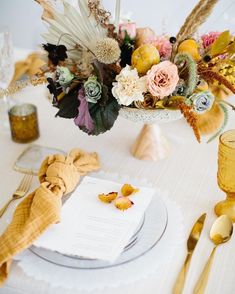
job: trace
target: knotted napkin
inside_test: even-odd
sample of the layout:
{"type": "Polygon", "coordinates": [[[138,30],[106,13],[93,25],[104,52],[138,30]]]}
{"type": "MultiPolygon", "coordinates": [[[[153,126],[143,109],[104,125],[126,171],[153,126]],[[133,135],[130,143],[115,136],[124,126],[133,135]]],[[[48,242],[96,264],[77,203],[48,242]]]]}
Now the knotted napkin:
{"type": "Polygon", "coordinates": [[[87,153],[78,149],[73,149],[67,156],[61,155],[53,155],[46,158],[43,162],[39,171],[39,176],[40,186],[33,192],[26,197],[17,207],[13,216],[13,218],[6,230],[0,238],[0,284],[1,286],[8,276],[12,257],[28,247],[51,225],[59,222],[63,196],[73,191],[78,183],[81,176],[86,174],[89,172],[99,169],[100,165],[97,153],[87,153]]]}

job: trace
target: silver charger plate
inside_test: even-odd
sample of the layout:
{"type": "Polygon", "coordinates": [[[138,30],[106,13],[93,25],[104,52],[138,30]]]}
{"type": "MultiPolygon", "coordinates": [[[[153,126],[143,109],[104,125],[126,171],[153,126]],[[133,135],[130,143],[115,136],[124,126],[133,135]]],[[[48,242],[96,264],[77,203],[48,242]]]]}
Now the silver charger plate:
{"type": "Polygon", "coordinates": [[[81,257],[64,255],[58,252],[52,251],[34,246],[31,246],[29,249],[31,252],[44,260],[57,265],[69,268],[80,269],[99,269],[117,266],[131,261],[136,259],[142,256],[152,249],[161,239],[167,227],[168,220],[168,216],[167,209],[162,199],[158,195],[154,195],[152,201],[147,209],[145,214],[145,218],[142,226],[136,236],[132,241],[125,249],[118,259],[112,263],[100,260],[86,259],[81,259],[81,257]]]}

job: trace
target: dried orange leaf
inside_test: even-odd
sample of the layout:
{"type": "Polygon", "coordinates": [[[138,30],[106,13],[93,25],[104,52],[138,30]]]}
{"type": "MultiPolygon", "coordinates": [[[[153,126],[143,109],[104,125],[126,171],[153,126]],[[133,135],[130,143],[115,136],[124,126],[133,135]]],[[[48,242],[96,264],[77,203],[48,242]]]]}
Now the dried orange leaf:
{"type": "Polygon", "coordinates": [[[116,207],[117,208],[121,210],[126,210],[128,209],[134,204],[129,198],[125,197],[120,197],[116,199],[114,203],[114,204],[116,207]]]}
{"type": "Polygon", "coordinates": [[[124,197],[126,197],[138,192],[140,190],[136,188],[135,188],[129,184],[124,184],[121,189],[121,192],[124,197]]]}
{"type": "Polygon", "coordinates": [[[118,192],[111,192],[107,194],[105,194],[103,193],[98,195],[98,197],[101,201],[107,203],[111,203],[115,198],[116,200],[116,198],[118,194],[118,192]]]}
{"type": "Polygon", "coordinates": [[[220,34],[217,40],[212,44],[211,49],[211,55],[214,56],[223,53],[223,52],[229,44],[231,40],[231,36],[229,30],[227,30],[220,34]]]}
{"type": "Polygon", "coordinates": [[[234,54],[235,52],[235,41],[233,41],[227,48],[227,52],[231,54],[234,54]]]}

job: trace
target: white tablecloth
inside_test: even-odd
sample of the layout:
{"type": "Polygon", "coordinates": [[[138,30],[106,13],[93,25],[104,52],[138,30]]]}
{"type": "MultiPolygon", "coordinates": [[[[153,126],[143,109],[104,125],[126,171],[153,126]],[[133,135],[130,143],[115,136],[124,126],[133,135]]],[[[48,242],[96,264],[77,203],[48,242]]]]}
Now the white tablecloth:
{"type": "MultiPolygon", "coordinates": [[[[161,189],[170,191],[169,196],[177,202],[182,208],[184,216],[186,232],[190,231],[194,222],[203,212],[207,212],[208,216],[202,236],[193,257],[184,293],[191,293],[200,272],[212,249],[212,245],[208,237],[209,228],[215,217],[213,210],[215,203],[224,198],[224,194],[218,189],[216,180],[217,164],[217,151],[218,139],[210,144],[198,144],[195,139],[189,126],[182,120],[161,126],[171,143],[172,152],[168,159],[157,162],[146,162],[137,160],[130,155],[129,148],[140,130],[142,124],[136,124],[119,117],[112,131],[98,137],[87,136],[74,125],[72,120],[67,120],[53,117],[56,111],[50,104],[46,97],[46,89],[41,86],[28,88],[16,95],[17,99],[33,103],[38,106],[39,119],[41,136],[36,143],[47,146],[55,147],[68,151],[75,147],[83,148],[88,151],[97,151],[100,156],[103,170],[110,172],[116,172],[132,175],[136,177],[145,177],[161,189]]],[[[221,294],[230,294],[235,293],[235,281],[234,277],[235,261],[234,247],[235,243],[235,237],[229,242],[218,248],[210,276],[206,293],[221,294]]],[[[184,260],[186,252],[186,247],[182,247],[170,264],[162,268],[160,282],[156,283],[154,275],[135,284],[115,289],[107,289],[100,292],[96,290],[96,294],[120,293],[131,294],[149,294],[156,293],[165,294],[170,293],[176,277],[184,260]]],[[[16,158],[26,147],[25,145],[13,143],[8,133],[0,135],[0,207],[6,202],[23,176],[11,168],[16,158]]],[[[10,277],[4,287],[0,289],[0,294],[14,294],[18,293],[31,294],[74,294],[73,291],[53,288],[48,284],[34,280],[26,276],[14,262],[10,277]]],[[[0,234],[4,229],[8,218],[14,208],[14,204],[0,223],[0,234]]],[[[231,114],[229,128],[235,128],[235,114],[231,114]]]]}

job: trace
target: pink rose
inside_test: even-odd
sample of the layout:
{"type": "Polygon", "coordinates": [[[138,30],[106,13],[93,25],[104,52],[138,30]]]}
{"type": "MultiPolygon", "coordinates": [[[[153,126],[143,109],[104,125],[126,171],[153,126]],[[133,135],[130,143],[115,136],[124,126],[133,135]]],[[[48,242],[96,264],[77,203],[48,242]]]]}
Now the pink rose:
{"type": "Polygon", "coordinates": [[[136,36],[136,23],[127,22],[129,23],[124,23],[119,25],[119,34],[122,39],[126,38],[125,37],[126,31],[127,33],[131,39],[134,39],[136,36]]]}
{"type": "Polygon", "coordinates": [[[205,49],[212,45],[217,39],[221,33],[219,32],[210,32],[210,33],[202,35],[201,37],[203,44],[204,49],[205,49]]]}
{"type": "Polygon", "coordinates": [[[176,87],[178,83],[179,79],[178,73],[178,69],[176,65],[169,61],[164,61],[156,65],[153,65],[151,69],[147,72],[147,86],[149,91],[152,95],[157,97],[161,99],[172,94],[176,87]]]}
{"type": "Polygon", "coordinates": [[[162,58],[169,59],[171,55],[172,51],[172,45],[169,40],[164,36],[157,36],[154,42],[153,43],[157,48],[161,57],[162,58]]]}
{"type": "Polygon", "coordinates": [[[167,37],[163,36],[151,36],[145,40],[144,39],[144,43],[151,44],[155,46],[158,50],[161,58],[165,59],[169,59],[171,55],[172,51],[172,45],[167,37]]]}

